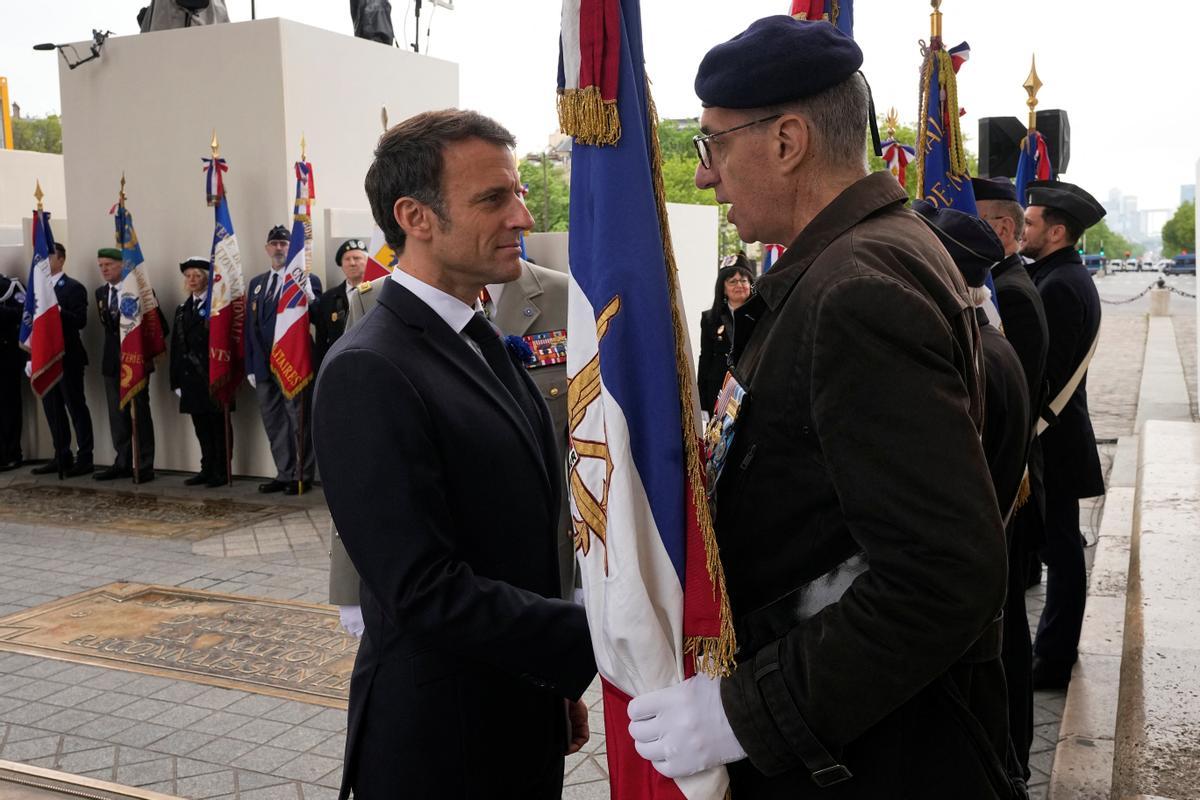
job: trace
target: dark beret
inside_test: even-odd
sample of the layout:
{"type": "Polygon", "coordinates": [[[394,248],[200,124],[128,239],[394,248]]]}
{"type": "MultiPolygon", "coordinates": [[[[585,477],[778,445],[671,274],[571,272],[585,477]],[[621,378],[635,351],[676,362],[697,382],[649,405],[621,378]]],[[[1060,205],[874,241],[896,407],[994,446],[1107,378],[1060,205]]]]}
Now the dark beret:
{"type": "Polygon", "coordinates": [[[973,177],[971,181],[976,200],[993,200],[1017,202],[1016,190],[1011,181],[1004,177],[994,178],[973,177]]]}
{"type": "Polygon", "coordinates": [[[855,41],[828,22],[796,20],[787,15],[776,15],[757,20],[744,31],[731,39],[710,49],[701,61],[695,81],[695,91],[704,107],[755,108],[774,105],[814,95],[846,80],[862,66],[863,53],[855,41]]]}
{"type": "Polygon", "coordinates": [[[363,240],[357,239],[351,239],[342,243],[337,250],[335,256],[335,263],[341,267],[342,258],[345,253],[351,250],[357,250],[366,251],[366,244],[363,240]]]}
{"type": "Polygon", "coordinates": [[[989,224],[975,216],[949,208],[937,208],[929,201],[921,199],[913,202],[912,208],[931,228],[945,247],[964,278],[969,287],[978,287],[984,285],[987,274],[994,264],[1005,258],[1003,246],[989,224]]]}
{"type": "Polygon", "coordinates": [[[285,227],[281,225],[276,225],[270,229],[267,239],[267,243],[275,241],[281,241],[290,242],[291,235],[289,230],[285,227]]]}
{"type": "Polygon", "coordinates": [[[123,260],[122,254],[119,249],[111,247],[101,248],[97,251],[97,258],[105,258],[119,261],[123,260]]]}
{"type": "Polygon", "coordinates": [[[1064,212],[1079,222],[1085,229],[1094,225],[1104,217],[1106,212],[1102,205],[1084,189],[1069,183],[1058,181],[1034,181],[1027,185],[1028,205],[1049,207],[1064,212]]]}
{"type": "Polygon", "coordinates": [[[185,273],[189,269],[200,269],[206,272],[210,271],[210,263],[207,259],[200,257],[190,257],[179,264],[181,273],[185,273]]]}

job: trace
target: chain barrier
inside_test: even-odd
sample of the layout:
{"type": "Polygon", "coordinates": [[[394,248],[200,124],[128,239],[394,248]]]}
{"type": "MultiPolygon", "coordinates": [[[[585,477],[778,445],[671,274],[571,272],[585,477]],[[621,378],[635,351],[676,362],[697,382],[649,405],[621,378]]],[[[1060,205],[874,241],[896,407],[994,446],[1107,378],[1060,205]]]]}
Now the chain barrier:
{"type": "Polygon", "coordinates": [[[1150,291],[1155,288],[1164,289],[1172,293],[1176,294],[1189,298],[1195,298],[1196,295],[1184,291],[1165,283],[1164,279],[1160,278],[1153,283],[1149,285],[1142,291],[1136,295],[1125,299],[1117,300],[1106,299],[1102,297],[1100,299],[1102,303],[1111,304],[1126,304],[1137,300],[1144,296],[1150,291]]]}

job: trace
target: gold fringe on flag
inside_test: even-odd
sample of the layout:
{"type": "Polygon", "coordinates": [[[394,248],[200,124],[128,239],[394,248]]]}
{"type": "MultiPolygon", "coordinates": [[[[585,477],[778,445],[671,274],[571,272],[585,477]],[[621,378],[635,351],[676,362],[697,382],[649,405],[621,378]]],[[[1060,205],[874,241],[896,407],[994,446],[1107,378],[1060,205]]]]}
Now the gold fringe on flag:
{"type": "Polygon", "coordinates": [[[651,170],[671,302],[676,362],[688,483],[693,496],[706,556],[706,568],[718,601],[719,615],[719,632],[716,637],[694,636],[685,637],[683,653],[693,655],[696,670],[714,677],[725,677],[731,674],[736,650],[736,641],[723,569],[704,487],[697,434],[697,427],[691,393],[691,370],[685,347],[685,328],[680,309],[676,300],[679,296],[678,276],[668,222],[662,170],[662,158],[658,138],[658,118],[647,77],[646,88],[648,110],[651,170]]]}
{"type": "Polygon", "coordinates": [[[579,143],[593,146],[616,145],[622,135],[616,101],[605,101],[595,85],[580,89],[560,90],[556,101],[560,128],[563,134],[573,136],[579,143]]]}
{"type": "Polygon", "coordinates": [[[1014,512],[1024,506],[1029,500],[1031,496],[1030,476],[1027,468],[1021,482],[1013,509],[1014,512]]]}
{"type": "MultiPolygon", "coordinates": [[[[918,187],[925,187],[925,154],[927,150],[928,115],[935,96],[933,92],[945,91],[945,102],[942,108],[950,125],[941,133],[947,144],[950,173],[957,175],[967,175],[968,169],[959,119],[959,107],[957,95],[957,82],[952,59],[948,52],[940,46],[936,49],[930,48],[921,69],[920,122],[917,145],[918,187]],[[938,87],[931,86],[932,70],[936,58],[939,81],[938,87]]],[[[937,119],[936,123],[940,128],[946,119],[937,119]]]]}

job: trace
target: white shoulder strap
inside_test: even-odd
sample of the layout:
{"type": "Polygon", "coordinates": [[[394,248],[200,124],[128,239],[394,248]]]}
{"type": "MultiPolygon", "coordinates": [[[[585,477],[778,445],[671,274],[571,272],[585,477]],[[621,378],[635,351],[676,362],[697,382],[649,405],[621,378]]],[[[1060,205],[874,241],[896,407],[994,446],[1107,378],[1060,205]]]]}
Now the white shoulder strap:
{"type": "Polygon", "coordinates": [[[1099,338],[1099,327],[1085,356],[1061,391],[1049,404],[1048,413],[1044,413],[1038,418],[1036,431],[1039,436],[1050,424],[1046,417],[1049,416],[1051,420],[1055,419],[1063,410],[1081,381],[1095,352],[1099,338]]]}

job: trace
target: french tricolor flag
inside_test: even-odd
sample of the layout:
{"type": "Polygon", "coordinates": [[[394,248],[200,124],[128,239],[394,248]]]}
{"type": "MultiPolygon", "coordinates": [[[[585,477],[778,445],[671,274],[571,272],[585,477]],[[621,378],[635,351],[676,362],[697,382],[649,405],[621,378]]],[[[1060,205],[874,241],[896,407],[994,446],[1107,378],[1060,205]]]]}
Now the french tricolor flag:
{"type": "Polygon", "coordinates": [[[309,290],[305,250],[305,233],[303,220],[297,214],[291,236],[285,278],[278,301],[273,344],[270,356],[270,369],[277,378],[282,392],[289,400],[304,389],[313,378],[312,357],[312,341],[309,334],[309,290]]]}
{"type": "Polygon", "coordinates": [[[782,257],[785,247],[780,244],[763,244],[763,258],[761,274],[767,274],[774,265],[782,257]]]}
{"type": "Polygon", "coordinates": [[[63,372],[63,360],[65,349],[60,311],[54,289],[54,279],[50,271],[49,254],[54,245],[49,223],[50,213],[36,209],[33,213],[32,234],[34,250],[18,340],[21,347],[30,353],[31,386],[35,394],[41,397],[61,379],[63,372]]]}

